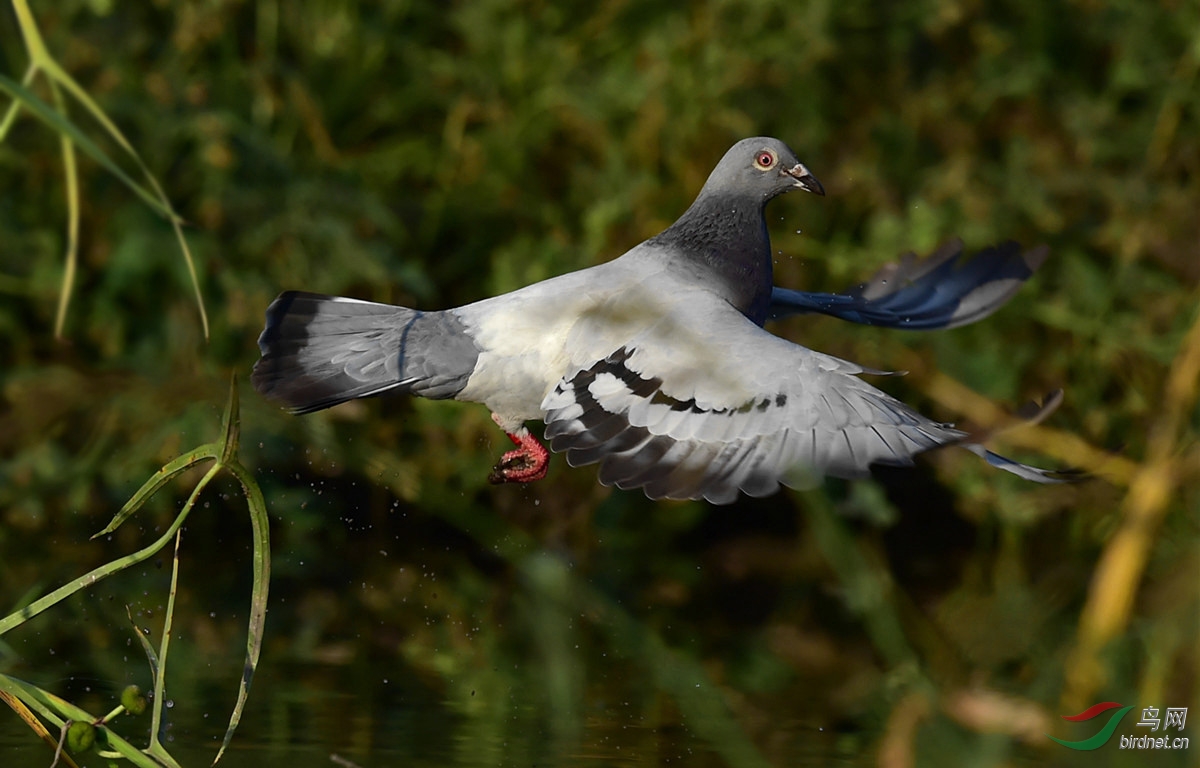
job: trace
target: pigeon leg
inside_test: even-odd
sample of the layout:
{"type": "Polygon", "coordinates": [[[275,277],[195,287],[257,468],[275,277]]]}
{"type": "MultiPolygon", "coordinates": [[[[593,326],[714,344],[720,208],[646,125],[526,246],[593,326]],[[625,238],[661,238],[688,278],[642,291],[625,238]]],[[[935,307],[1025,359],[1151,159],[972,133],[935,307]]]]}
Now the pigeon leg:
{"type": "MultiPolygon", "coordinates": [[[[547,474],[549,462],[549,452],[527,428],[522,426],[515,432],[504,431],[518,448],[504,454],[496,464],[488,478],[489,482],[496,484],[515,482],[526,483],[542,479],[547,474]]],[[[493,413],[493,420],[499,421],[493,413]]]]}

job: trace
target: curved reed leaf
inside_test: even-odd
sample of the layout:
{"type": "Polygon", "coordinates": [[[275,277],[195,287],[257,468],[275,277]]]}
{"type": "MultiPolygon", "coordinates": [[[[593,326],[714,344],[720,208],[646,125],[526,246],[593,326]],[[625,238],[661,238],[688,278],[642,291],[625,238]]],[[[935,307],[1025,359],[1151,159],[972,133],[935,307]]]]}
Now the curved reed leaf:
{"type": "Polygon", "coordinates": [[[170,221],[188,270],[196,300],[205,338],[209,337],[209,324],[193,256],[182,231],[182,219],[176,212],[156,179],[127,138],[83,88],[59,64],[46,47],[26,0],[11,0],[31,61],[23,85],[0,75],[0,87],[9,92],[15,100],[0,126],[0,141],[15,118],[17,104],[24,106],[63,136],[69,213],[68,262],[56,322],[56,335],[60,335],[69,299],[69,290],[74,278],[74,244],[77,239],[79,196],[73,153],[65,145],[75,143],[124,183],[149,205],[170,221]],[[60,87],[71,95],[129,156],[145,177],[150,190],[136,183],[66,117],[66,107],[58,91],[60,87]],[[27,89],[38,72],[47,75],[57,108],[51,109],[27,89]]]}
{"type": "MultiPolygon", "coordinates": [[[[142,758],[151,755],[157,763],[134,762],[138,765],[177,765],[158,738],[162,730],[166,668],[179,574],[180,530],[205,488],[225,469],[235,476],[245,491],[253,534],[253,580],[244,672],[222,745],[213,762],[219,761],[229,744],[241,718],[261,652],[269,589],[270,561],[269,519],[263,494],[253,476],[236,458],[240,432],[237,378],[233,375],[222,425],[221,441],[206,444],[168,463],[146,482],[122,508],[104,530],[92,538],[113,532],[170,480],[186,470],[204,461],[212,461],[212,465],[196,484],[183,507],[165,533],[147,547],[99,567],[0,620],[0,636],[79,591],[90,587],[105,578],[155,555],[174,537],[176,544],[164,627],[157,654],[139,631],[139,639],[150,661],[154,678],[154,690],[150,744],[142,758]]],[[[96,720],[42,689],[0,675],[0,691],[6,692],[60,727],[66,720],[96,720]]]]}
{"type": "MultiPolygon", "coordinates": [[[[97,722],[100,718],[67,701],[23,680],[6,675],[0,674],[0,691],[18,699],[44,720],[61,729],[67,722],[97,722]]],[[[167,760],[151,757],[123,738],[111,728],[106,728],[106,748],[120,755],[139,768],[179,768],[178,763],[167,755],[167,760]]]]}

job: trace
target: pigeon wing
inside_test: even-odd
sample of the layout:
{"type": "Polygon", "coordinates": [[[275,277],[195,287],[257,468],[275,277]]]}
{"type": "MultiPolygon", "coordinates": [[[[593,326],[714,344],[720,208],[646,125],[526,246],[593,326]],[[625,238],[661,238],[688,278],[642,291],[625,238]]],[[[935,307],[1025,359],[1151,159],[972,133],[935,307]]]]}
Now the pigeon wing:
{"type": "Polygon", "coordinates": [[[947,243],[926,258],[918,258],[912,253],[905,254],[898,262],[885,265],[870,280],[843,293],[819,293],[798,291],[776,287],[772,291],[768,319],[778,319],[796,314],[819,313],[862,324],[917,330],[952,328],[975,322],[993,313],[1007,302],[1046,259],[1049,251],[1043,246],[1027,251],[1011,240],[990,248],[966,259],[961,241],[956,239],[947,243]]]}
{"type": "Polygon", "coordinates": [[[768,333],[723,302],[680,301],[674,311],[609,352],[582,363],[562,378],[542,403],[548,441],[574,466],[599,462],[601,482],[623,488],[643,488],[651,498],[706,499],[717,504],[731,502],[739,491],[758,497],[774,492],[780,483],[793,487],[809,486],[824,474],[849,478],[867,475],[872,464],[910,465],[915,454],[960,440],[965,433],[928,419],[857,377],[861,373],[881,373],[799,346],[768,333]]]}

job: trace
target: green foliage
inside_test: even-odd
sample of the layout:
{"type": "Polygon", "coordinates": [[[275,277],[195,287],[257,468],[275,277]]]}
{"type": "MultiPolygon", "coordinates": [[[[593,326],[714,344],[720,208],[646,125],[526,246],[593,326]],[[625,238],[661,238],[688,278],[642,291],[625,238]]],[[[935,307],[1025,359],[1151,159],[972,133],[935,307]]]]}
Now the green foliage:
{"type": "MultiPolygon", "coordinates": [[[[204,489],[222,472],[228,472],[240,482],[248,504],[253,533],[254,566],[249,627],[247,633],[245,664],[238,695],[216,762],[227,748],[240,719],[261,651],[270,573],[270,552],[267,512],[260,488],[238,457],[240,434],[238,388],[234,377],[219,440],[189,451],[160,469],[123,506],[105,529],[91,537],[97,539],[113,533],[175,478],[200,464],[211,462],[212,466],[197,483],[175,520],[156,541],[134,553],[105,564],[0,619],[0,637],[80,591],[92,588],[100,581],[153,557],[174,539],[175,553],[161,642],[156,652],[139,630],[137,636],[149,660],[154,681],[154,691],[149,744],[143,753],[122,740],[114,745],[115,755],[142,765],[178,766],[161,742],[165,693],[165,677],[178,584],[179,556],[183,526],[204,489]]],[[[82,710],[37,687],[5,675],[0,675],[0,693],[19,713],[35,707],[45,720],[65,728],[67,741],[73,753],[86,753],[93,745],[110,746],[107,726],[114,717],[127,711],[137,716],[145,710],[147,702],[136,685],[126,686],[120,695],[120,706],[101,719],[89,716],[82,710]]]]}
{"type": "MultiPolygon", "coordinates": [[[[787,140],[828,188],[824,200],[783,198],[768,209],[780,285],[830,291],[855,283],[905,250],[925,251],[958,234],[974,249],[1008,238],[1051,245],[1052,258],[1007,308],[980,324],[929,336],[853,327],[822,318],[790,321],[773,330],[809,346],[875,366],[912,371],[888,390],[940,418],[990,425],[1001,419],[988,400],[1013,405],[1062,385],[1067,402],[1044,427],[1000,436],[998,449],[1090,468],[1103,479],[1073,488],[1031,487],[951,450],[927,458],[919,470],[722,508],[657,503],[597,486],[593,470],[554,465],[550,478],[531,488],[489,488],[484,477],[505,442],[480,407],[404,400],[367,401],[296,419],[253,397],[243,404],[244,453],[275,522],[276,654],[311,669],[325,662],[383,698],[382,677],[412,681],[449,719],[384,735],[441,750],[437,762],[486,762],[487,745],[505,744],[509,762],[567,763],[581,748],[609,758],[699,750],[718,763],[848,760],[989,765],[1065,759],[1042,733],[1097,700],[1181,707],[1195,698],[1200,411],[1196,406],[1200,280],[1200,43],[1200,5],[1188,2],[914,2],[474,3],[110,3],[67,0],[34,5],[45,54],[35,79],[19,13],[0,9],[0,85],[13,100],[0,132],[0,433],[0,599],[23,605],[32,586],[67,582],[168,529],[188,493],[168,484],[107,542],[80,543],[150,475],[200,442],[215,420],[230,371],[250,368],[264,308],[280,289],[298,288],[431,308],[456,305],[613,257],[675,219],[733,140],[761,133],[787,140]],[[196,268],[180,259],[176,221],[196,268]],[[211,315],[208,343],[196,293],[211,315]]],[[[219,567],[195,582],[183,569],[175,613],[191,631],[173,644],[176,698],[200,697],[210,682],[196,670],[205,654],[242,654],[244,569],[219,567]]],[[[98,676],[121,680],[104,649],[126,627],[68,601],[58,634],[89,627],[80,656],[98,676]]],[[[218,566],[237,556],[244,542],[204,516],[192,516],[188,543],[218,566]]],[[[52,662],[34,648],[0,649],[5,673],[52,662]]],[[[136,596],[166,578],[129,568],[120,588],[136,596]]],[[[369,764],[372,748],[337,731],[329,740],[369,764]]],[[[117,602],[161,618],[161,608],[121,592],[117,602]]]]}

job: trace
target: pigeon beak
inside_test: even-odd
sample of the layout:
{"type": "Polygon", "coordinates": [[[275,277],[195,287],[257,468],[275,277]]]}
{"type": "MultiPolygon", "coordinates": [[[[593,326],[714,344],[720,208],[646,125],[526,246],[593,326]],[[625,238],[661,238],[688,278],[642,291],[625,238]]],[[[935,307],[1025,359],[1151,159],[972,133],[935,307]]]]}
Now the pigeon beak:
{"type": "Polygon", "coordinates": [[[795,186],[823,197],[825,193],[823,186],[802,163],[798,163],[789,169],[784,169],[781,173],[793,178],[795,186]]]}

